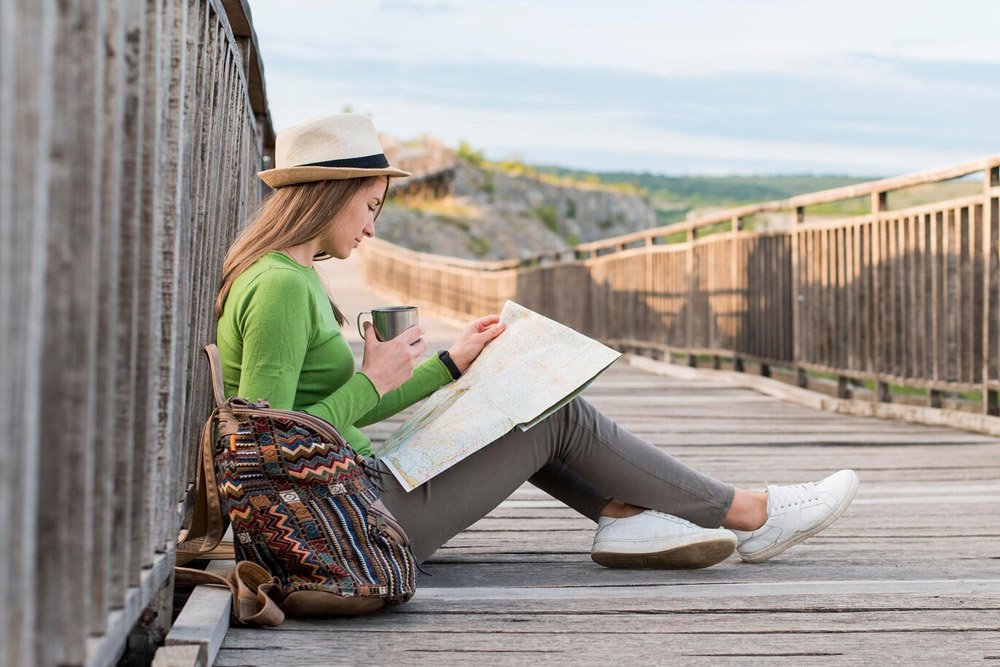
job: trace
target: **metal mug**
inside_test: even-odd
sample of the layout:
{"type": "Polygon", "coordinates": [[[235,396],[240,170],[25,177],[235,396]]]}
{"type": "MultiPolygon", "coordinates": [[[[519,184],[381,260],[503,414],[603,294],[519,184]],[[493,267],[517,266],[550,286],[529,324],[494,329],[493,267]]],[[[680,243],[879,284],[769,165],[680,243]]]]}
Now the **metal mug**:
{"type": "Polygon", "coordinates": [[[359,313],[357,319],[357,328],[363,340],[364,334],[361,324],[361,317],[367,313],[371,314],[377,340],[386,341],[395,338],[405,330],[418,324],[418,306],[392,306],[375,308],[359,313]]]}

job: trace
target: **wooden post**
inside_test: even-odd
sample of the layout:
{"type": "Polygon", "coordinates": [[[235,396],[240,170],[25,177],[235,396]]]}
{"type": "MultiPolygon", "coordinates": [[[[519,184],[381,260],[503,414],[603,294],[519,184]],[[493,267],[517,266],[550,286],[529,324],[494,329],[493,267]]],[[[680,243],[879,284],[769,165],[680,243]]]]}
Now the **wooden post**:
{"type": "Polygon", "coordinates": [[[872,192],[871,197],[872,239],[872,282],[873,286],[872,297],[875,306],[872,327],[874,339],[873,354],[874,358],[875,386],[874,400],[878,402],[890,402],[889,384],[881,380],[883,372],[882,365],[884,348],[882,318],[882,300],[884,295],[880,294],[882,280],[880,274],[883,269],[884,251],[879,214],[887,209],[887,192],[872,192]]]}
{"type": "Polygon", "coordinates": [[[742,329],[737,329],[735,322],[737,312],[745,312],[746,305],[740,285],[739,273],[740,237],[743,221],[741,217],[735,216],[731,219],[730,270],[730,286],[729,311],[732,340],[732,354],[734,369],[739,372],[743,372],[743,363],[740,357],[742,334],[742,329]]]}
{"type": "Polygon", "coordinates": [[[804,300],[804,291],[802,283],[802,258],[800,250],[801,236],[799,227],[805,220],[804,207],[797,207],[792,218],[792,228],[790,232],[792,243],[792,281],[793,297],[792,301],[793,311],[793,365],[795,370],[796,386],[805,387],[807,383],[805,370],[800,366],[802,359],[802,352],[801,339],[802,335],[801,316],[801,304],[804,300]]]}
{"type": "Polygon", "coordinates": [[[697,367],[697,356],[692,352],[695,297],[695,288],[696,282],[694,274],[694,243],[697,237],[695,228],[691,228],[687,232],[686,273],[688,292],[685,327],[685,346],[687,350],[687,366],[697,367]]]}
{"type": "Polygon", "coordinates": [[[1000,166],[991,166],[984,175],[984,195],[982,225],[984,261],[983,270],[983,333],[982,356],[982,410],[985,415],[1000,415],[997,391],[991,388],[991,373],[997,354],[997,344],[990,338],[998,333],[991,320],[999,315],[996,295],[999,285],[998,252],[1000,244],[998,237],[1000,222],[1000,208],[997,197],[992,194],[992,189],[1000,185],[1000,166]]]}

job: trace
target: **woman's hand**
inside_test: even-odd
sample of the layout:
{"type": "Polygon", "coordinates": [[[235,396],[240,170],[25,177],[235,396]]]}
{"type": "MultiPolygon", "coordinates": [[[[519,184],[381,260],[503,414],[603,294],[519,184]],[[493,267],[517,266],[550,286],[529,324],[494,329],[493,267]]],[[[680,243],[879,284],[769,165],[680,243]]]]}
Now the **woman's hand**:
{"type": "Polygon", "coordinates": [[[499,315],[493,314],[478,319],[468,324],[458,339],[449,350],[449,354],[461,373],[464,373],[481,352],[486,345],[504,331],[505,325],[499,322],[499,315]]]}
{"type": "Polygon", "coordinates": [[[361,371],[370,379],[381,397],[399,386],[412,377],[414,367],[427,350],[427,342],[422,338],[427,329],[419,324],[405,330],[397,337],[384,342],[378,341],[372,323],[367,321],[364,324],[365,339],[364,356],[361,371]]]}

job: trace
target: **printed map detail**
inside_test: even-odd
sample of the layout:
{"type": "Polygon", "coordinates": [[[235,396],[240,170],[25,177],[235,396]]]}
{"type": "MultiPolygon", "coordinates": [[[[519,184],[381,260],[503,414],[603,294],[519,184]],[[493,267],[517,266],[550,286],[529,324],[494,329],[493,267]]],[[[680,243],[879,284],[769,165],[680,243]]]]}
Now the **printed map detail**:
{"type": "Polygon", "coordinates": [[[392,471],[403,487],[409,491],[510,431],[516,426],[526,430],[560,408],[585,389],[587,385],[622,355],[618,352],[563,325],[508,300],[500,313],[506,329],[487,346],[462,377],[432,394],[415,415],[388,438],[375,453],[392,471]]]}

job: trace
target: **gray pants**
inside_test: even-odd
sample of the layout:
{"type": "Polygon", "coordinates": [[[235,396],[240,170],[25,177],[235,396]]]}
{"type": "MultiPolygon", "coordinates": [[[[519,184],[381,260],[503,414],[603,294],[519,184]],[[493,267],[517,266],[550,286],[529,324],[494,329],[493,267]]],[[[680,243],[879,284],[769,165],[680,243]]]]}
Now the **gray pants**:
{"type": "Polygon", "coordinates": [[[417,561],[423,562],[448,540],[493,510],[526,480],[596,522],[610,498],[675,515],[704,527],[719,527],[733,500],[734,488],[698,472],[622,428],[579,397],[526,432],[517,428],[407,494],[382,461],[373,465],[384,474],[372,476],[384,502],[408,534],[417,561]]]}

